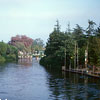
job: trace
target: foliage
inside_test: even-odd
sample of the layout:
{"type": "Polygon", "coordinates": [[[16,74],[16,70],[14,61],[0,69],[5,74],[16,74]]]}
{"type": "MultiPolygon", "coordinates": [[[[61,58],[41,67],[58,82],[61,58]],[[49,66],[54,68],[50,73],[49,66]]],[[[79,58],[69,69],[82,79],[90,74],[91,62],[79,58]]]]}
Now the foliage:
{"type": "Polygon", "coordinates": [[[10,42],[8,43],[14,46],[20,51],[24,52],[29,53],[31,52],[31,48],[33,41],[34,40],[24,35],[17,35],[14,37],[12,37],[10,42]]]}
{"type": "Polygon", "coordinates": [[[100,53],[100,38],[92,36],[89,38],[89,64],[94,65],[99,65],[100,67],[100,55],[99,57],[100,53]]]}
{"type": "Polygon", "coordinates": [[[66,53],[66,57],[67,65],[69,64],[70,60],[69,60],[71,56],[73,56],[72,50],[72,46],[71,45],[73,44],[71,39],[69,35],[66,33],[65,35],[65,33],[60,31],[60,28],[58,20],[57,22],[57,26],[56,24],[57,28],[54,28],[54,31],[50,34],[46,47],[45,53],[46,57],[42,58],[40,62],[40,64],[44,64],[42,63],[45,62],[45,65],[48,66],[59,66],[57,67],[64,65],[65,61],[64,63],[65,56],[65,52],[66,53]]]}
{"type": "Polygon", "coordinates": [[[5,62],[5,58],[0,55],[0,63],[4,63],[5,62]]]}
{"type": "Polygon", "coordinates": [[[75,28],[71,31],[69,24],[68,27],[68,31],[64,32],[66,33],[60,31],[60,28],[59,21],[57,21],[57,25],[55,25],[56,27],[52,33],[49,36],[48,42],[47,42],[46,46],[45,55],[47,55],[40,60],[40,64],[44,65],[45,66],[60,66],[65,65],[65,61],[66,63],[67,69],[71,63],[72,66],[74,66],[75,62],[76,59],[77,61],[77,67],[78,65],[78,64],[84,66],[85,62],[85,50],[88,50],[88,64],[93,65],[100,66],[100,24],[97,28],[95,27],[96,23],[90,20],[88,22],[88,27],[85,29],[84,29],[80,26],[77,23],[75,28]],[[77,50],[75,49],[76,47],[77,49],[77,50]]]}
{"type": "Polygon", "coordinates": [[[43,50],[44,47],[43,40],[42,40],[39,38],[38,38],[34,40],[32,44],[31,49],[34,54],[35,51],[39,51],[43,50]]]}
{"type": "Polygon", "coordinates": [[[95,35],[95,31],[94,26],[97,24],[91,20],[88,20],[88,26],[86,30],[87,35],[88,37],[92,35],[95,35]]]}
{"type": "Polygon", "coordinates": [[[13,60],[11,61],[16,61],[18,58],[18,52],[17,48],[11,45],[7,44],[3,42],[0,42],[0,63],[3,62],[11,60],[9,61],[13,60]]]}
{"type": "Polygon", "coordinates": [[[9,61],[16,61],[17,59],[15,54],[10,54],[6,56],[6,60],[9,61]]]}
{"type": "Polygon", "coordinates": [[[7,44],[3,43],[5,42],[0,42],[0,54],[1,56],[5,56],[6,54],[7,48],[7,44]]]}
{"type": "Polygon", "coordinates": [[[45,54],[45,56],[46,54],[48,59],[52,59],[51,62],[51,64],[55,65],[55,64],[59,65],[59,63],[60,63],[60,66],[62,62],[63,65],[64,61],[63,63],[64,57],[63,53],[64,55],[64,48],[60,48],[63,46],[64,46],[64,42],[62,41],[66,40],[64,38],[64,34],[62,33],[58,33],[55,29],[54,31],[51,35],[50,33],[50,37],[47,44],[45,54]],[[57,62],[59,59],[60,62],[57,62]]]}
{"type": "Polygon", "coordinates": [[[33,41],[34,40],[24,35],[17,35],[14,37],[12,37],[10,42],[12,45],[16,45],[17,41],[19,44],[19,42],[23,44],[24,44],[25,47],[28,47],[32,45],[33,41]]]}

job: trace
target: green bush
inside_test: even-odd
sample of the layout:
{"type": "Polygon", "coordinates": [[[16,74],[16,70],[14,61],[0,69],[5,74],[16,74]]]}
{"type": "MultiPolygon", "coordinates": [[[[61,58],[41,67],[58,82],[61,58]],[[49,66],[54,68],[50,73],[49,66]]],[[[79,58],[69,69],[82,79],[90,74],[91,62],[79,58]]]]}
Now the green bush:
{"type": "Polygon", "coordinates": [[[6,61],[4,57],[0,56],[0,63],[4,63],[6,61]]]}
{"type": "Polygon", "coordinates": [[[63,66],[62,61],[60,63],[59,59],[55,58],[51,56],[46,57],[48,56],[46,56],[42,58],[41,57],[40,64],[46,67],[61,68],[62,64],[63,66]],[[59,62],[58,63],[58,61],[59,61],[59,62]]]}
{"type": "Polygon", "coordinates": [[[6,60],[9,61],[16,61],[16,55],[14,54],[10,54],[6,56],[6,60]]]}

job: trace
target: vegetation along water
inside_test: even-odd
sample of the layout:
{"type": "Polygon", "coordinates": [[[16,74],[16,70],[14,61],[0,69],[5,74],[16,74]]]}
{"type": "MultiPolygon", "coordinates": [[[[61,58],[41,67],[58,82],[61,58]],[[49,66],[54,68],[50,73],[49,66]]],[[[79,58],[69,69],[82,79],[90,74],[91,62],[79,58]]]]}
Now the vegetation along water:
{"type": "Polygon", "coordinates": [[[70,67],[75,69],[80,68],[86,68],[87,66],[88,70],[94,69],[93,68],[93,66],[96,66],[95,70],[100,70],[100,26],[97,26],[95,22],[90,20],[88,20],[88,25],[86,29],[83,29],[80,25],[76,24],[76,27],[72,29],[70,28],[70,24],[68,24],[67,30],[64,32],[62,32],[60,28],[59,22],[57,19],[57,25],[55,25],[55,27],[53,31],[49,36],[49,38],[47,44],[46,43],[45,57],[42,58],[40,62],[41,65],[54,67],[57,66],[57,67],[66,66],[67,69],[71,68],[70,67]]]}

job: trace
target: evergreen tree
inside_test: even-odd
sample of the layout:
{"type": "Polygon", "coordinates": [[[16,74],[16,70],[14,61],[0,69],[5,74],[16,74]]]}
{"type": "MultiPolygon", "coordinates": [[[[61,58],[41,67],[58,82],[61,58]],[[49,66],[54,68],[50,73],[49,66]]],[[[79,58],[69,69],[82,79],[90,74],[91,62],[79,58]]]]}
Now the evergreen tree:
{"type": "Polygon", "coordinates": [[[88,37],[92,35],[95,35],[95,31],[94,26],[95,28],[96,23],[91,20],[88,20],[88,26],[86,30],[87,36],[88,37]]]}
{"type": "Polygon", "coordinates": [[[100,66],[100,56],[99,58],[100,52],[100,26],[95,29],[95,27],[96,23],[90,20],[88,22],[88,28],[85,30],[80,26],[77,24],[73,31],[71,32],[70,28],[70,24],[68,24],[68,27],[65,33],[60,31],[60,27],[58,19],[57,21],[57,25],[55,25],[54,31],[50,34],[46,47],[45,54],[46,56],[40,60],[40,63],[43,65],[50,65],[54,67],[55,66],[59,66],[66,65],[68,69],[70,64],[73,66],[74,66],[76,62],[77,64],[76,68],[79,65],[83,65],[84,68],[85,66],[85,52],[87,49],[88,57],[88,64],[93,65],[100,66]]]}

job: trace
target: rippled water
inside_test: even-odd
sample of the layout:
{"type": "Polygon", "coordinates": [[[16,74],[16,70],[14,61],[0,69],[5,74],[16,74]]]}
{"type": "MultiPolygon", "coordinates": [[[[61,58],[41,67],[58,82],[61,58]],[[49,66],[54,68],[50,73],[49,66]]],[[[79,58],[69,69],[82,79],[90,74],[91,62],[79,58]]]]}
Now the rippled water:
{"type": "Polygon", "coordinates": [[[64,73],[56,69],[56,70],[48,68],[46,69],[43,67],[39,65],[38,60],[37,62],[34,58],[33,61],[19,61],[19,63],[9,63],[2,65],[0,65],[0,99],[5,100],[5,99],[12,100],[100,100],[100,79],[97,79],[89,77],[78,75],[79,74],[64,73]]]}

